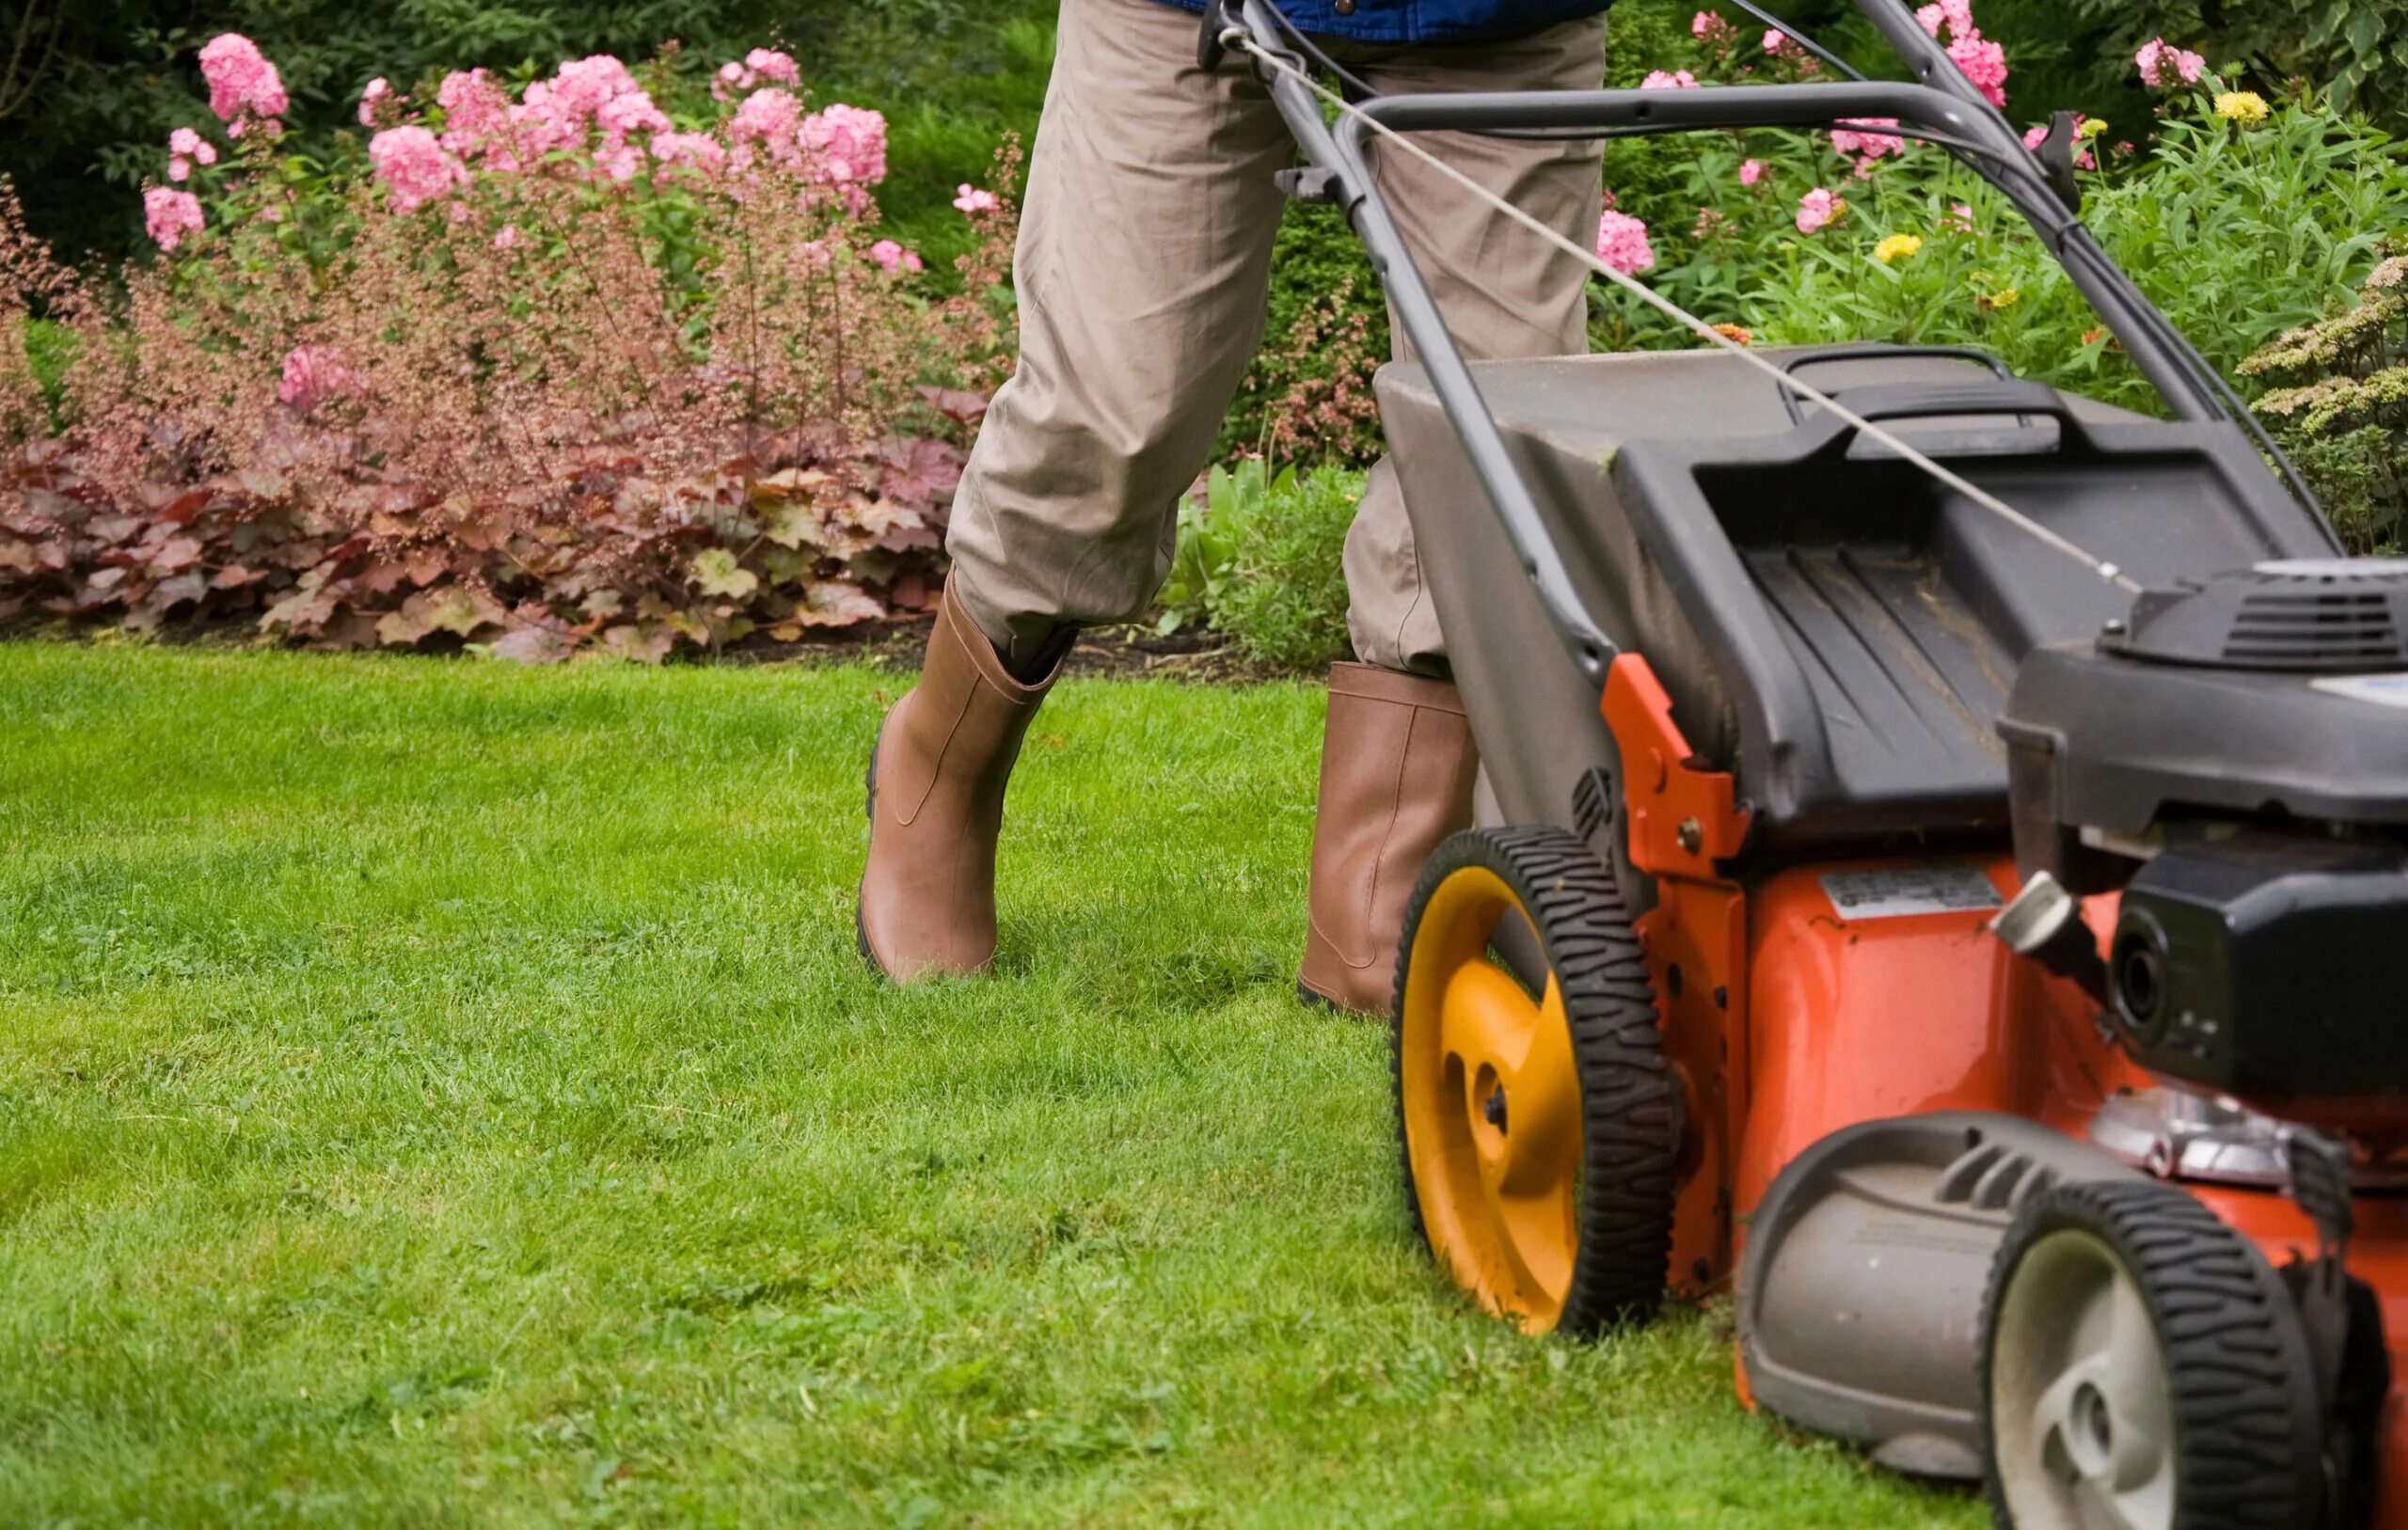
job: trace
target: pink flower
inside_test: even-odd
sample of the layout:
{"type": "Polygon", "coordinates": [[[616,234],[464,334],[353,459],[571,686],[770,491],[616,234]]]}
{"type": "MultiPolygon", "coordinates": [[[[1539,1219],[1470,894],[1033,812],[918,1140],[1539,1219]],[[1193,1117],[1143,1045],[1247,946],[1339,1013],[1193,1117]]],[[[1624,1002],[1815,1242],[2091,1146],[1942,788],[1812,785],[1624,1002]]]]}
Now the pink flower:
{"type": "MultiPolygon", "coordinates": [[[[2078,133],[2082,124],[2089,118],[2076,113],[2075,123],[2077,134],[2074,144],[2073,163],[2082,169],[2096,169],[2098,166],[2091,143],[2078,133]]],[[[2042,124],[2028,130],[2022,137],[2023,146],[2029,150],[2036,150],[2046,139],[2050,131],[2050,124],[2042,124]]]]}
{"type": "Polygon", "coordinates": [[[467,174],[429,129],[414,124],[379,132],[371,140],[368,152],[376,176],[388,184],[395,212],[406,213],[467,182],[467,174]]]}
{"type": "Polygon", "coordinates": [[[210,89],[210,108],[237,136],[246,119],[272,126],[289,108],[289,101],[276,66],[262,55],[254,42],[240,34],[227,33],[215,37],[199,50],[198,64],[210,89]]]}
{"type": "Polygon", "coordinates": [[[213,145],[189,127],[179,127],[171,132],[168,141],[170,154],[188,157],[202,166],[214,165],[217,159],[217,152],[213,145]]]}
{"type": "Polygon", "coordinates": [[[188,193],[154,186],[144,192],[146,230],[163,251],[174,251],[185,234],[200,230],[203,226],[203,213],[198,199],[188,193]]]}
{"type": "Polygon", "coordinates": [[[891,239],[882,239],[870,245],[868,252],[870,259],[883,270],[890,273],[899,270],[916,272],[924,269],[921,258],[891,239]]]}
{"type": "Polygon", "coordinates": [[[1784,33],[1775,29],[1768,29],[1764,35],[1762,41],[1763,52],[1772,55],[1781,53],[1789,41],[1784,33]]]}
{"type": "Polygon", "coordinates": [[[1000,201],[992,192],[968,183],[958,183],[957,196],[951,204],[966,215],[996,212],[1000,201]]]}
{"type": "Polygon", "coordinates": [[[498,250],[506,250],[515,247],[525,240],[522,233],[516,225],[504,225],[494,236],[491,242],[492,247],[498,250]]]}
{"type": "Polygon", "coordinates": [[[1721,24],[1721,18],[1714,10],[1699,10],[1692,18],[1692,34],[1694,38],[1702,40],[1713,34],[1721,24]]]}
{"type": "MultiPolygon", "coordinates": [[[[642,106],[630,109],[640,116],[652,105],[623,62],[612,55],[599,55],[562,64],[550,79],[528,85],[519,105],[512,110],[510,118],[526,131],[530,146],[539,153],[561,150],[582,143],[589,124],[594,123],[606,106],[627,95],[642,98],[642,106]]],[[[613,138],[612,148],[624,146],[624,132],[613,138]]]]}
{"type": "Polygon", "coordinates": [[[374,127],[379,108],[388,102],[398,102],[403,98],[397,97],[387,78],[380,76],[371,80],[364,89],[357,109],[357,120],[363,126],[374,127]]]}
{"type": "Polygon", "coordinates": [[[1943,24],[1953,38],[1972,35],[1976,30],[1971,13],[1970,0],[1940,0],[1918,8],[1915,13],[1917,21],[1929,35],[1937,39],[1941,36],[1943,24]]]}
{"type": "Polygon", "coordinates": [[[1761,160],[1750,159],[1743,162],[1738,170],[1738,179],[1743,185],[1751,187],[1759,183],[1766,173],[1766,166],[1761,160]]]}
{"type": "Polygon", "coordinates": [[[649,145],[654,158],[665,166],[689,166],[705,175],[715,175],[723,168],[727,159],[726,151],[717,140],[706,133],[657,133],[649,145]]]}
{"type": "Polygon", "coordinates": [[[1595,247],[1597,258],[1608,266],[1625,275],[1634,275],[1653,268],[1656,262],[1646,224],[1638,217],[1608,210],[1601,215],[1595,247]]]}
{"type": "Polygon", "coordinates": [[[306,415],[329,397],[353,390],[357,381],[332,348],[305,344],[291,350],[284,358],[277,395],[280,402],[306,415]]]}
{"type": "Polygon", "coordinates": [[[1691,235],[1692,239],[1702,241],[1710,237],[1719,230],[1727,220],[1725,214],[1718,210],[1700,207],[1691,235]]]}
{"type": "Polygon", "coordinates": [[[1946,50],[1949,57],[1994,106],[2004,107],[2008,71],[2003,46],[1983,38],[1978,31],[1967,31],[1958,35],[1946,50]]]}
{"type": "Polygon", "coordinates": [[[1698,88],[1700,84],[1689,71],[1684,70],[1673,72],[1657,70],[1650,72],[1641,83],[1640,88],[1645,90],[1698,88]]]}
{"type": "Polygon", "coordinates": [[[815,152],[826,176],[839,184],[875,185],[886,177],[886,120],[877,110],[858,108],[839,103],[802,118],[798,135],[803,147],[815,152]]]}
{"type": "Polygon", "coordinates": [[[1941,216],[1939,221],[1940,228],[1944,231],[1954,233],[1971,233],[1973,229],[1973,211],[1969,203],[1958,202],[1953,204],[1949,213],[1941,216]]]}
{"type": "Polygon", "coordinates": [[[517,164],[504,145],[504,134],[511,119],[512,106],[506,91],[482,69],[447,74],[438,88],[436,100],[444,114],[441,146],[456,154],[488,154],[497,162],[497,168],[513,169],[517,164]]]}
{"type": "Polygon", "coordinates": [[[1842,153],[1861,156],[1857,173],[1860,177],[1871,175],[1875,163],[1884,156],[1903,153],[1906,141],[1897,135],[1860,130],[1898,126],[1895,118],[1852,119],[1846,126],[1834,128],[1830,135],[1833,148],[1842,153]]]}
{"type": "Polygon", "coordinates": [[[756,48],[749,52],[744,60],[744,68],[759,77],[787,85],[799,84],[800,75],[799,66],[789,55],[774,50],[756,48]]]}
{"type": "Polygon", "coordinates": [[[753,145],[758,144],[773,164],[787,165],[799,158],[800,108],[794,96],[780,88],[766,87],[748,95],[727,125],[727,140],[735,150],[734,159],[739,169],[751,166],[753,145]]]}
{"type": "Polygon", "coordinates": [[[734,94],[751,90],[763,80],[787,85],[798,85],[800,80],[800,68],[789,55],[772,50],[757,48],[750,51],[742,62],[730,61],[717,70],[713,85],[713,98],[724,101],[734,94]]]}
{"type": "Polygon", "coordinates": [[[1796,226],[1801,234],[1813,235],[1834,220],[1846,208],[1846,201],[1823,187],[1815,187],[1801,197],[1796,218],[1796,226]]]}
{"type": "Polygon", "coordinates": [[[2139,50],[2135,57],[2141,79],[2150,88],[2170,89],[2178,82],[2185,85],[2195,84],[2205,70],[2205,60],[2201,55],[2173,46],[2161,37],[2152,39],[2139,50]]]}

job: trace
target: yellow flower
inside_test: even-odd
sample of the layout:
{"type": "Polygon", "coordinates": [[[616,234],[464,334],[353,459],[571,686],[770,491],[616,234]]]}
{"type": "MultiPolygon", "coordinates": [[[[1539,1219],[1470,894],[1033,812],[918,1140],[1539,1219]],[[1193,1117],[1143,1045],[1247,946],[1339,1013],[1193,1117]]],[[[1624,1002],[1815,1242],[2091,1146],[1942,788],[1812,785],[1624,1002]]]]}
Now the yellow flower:
{"type": "Polygon", "coordinates": [[[2088,139],[2098,137],[2106,131],[2108,124],[2102,119],[2085,117],[2080,120],[2075,132],[2076,138],[2088,139]]]}
{"type": "Polygon", "coordinates": [[[2248,126],[2264,122],[2270,117],[2270,107],[2262,96],[2250,90],[2220,93],[2214,100],[2214,107],[2218,117],[2248,126]]]}
{"type": "Polygon", "coordinates": [[[1883,239],[1877,245],[1874,253],[1878,260],[1886,266],[1902,258],[1914,256],[1921,248],[1924,241],[1918,236],[1897,232],[1883,239]]]}

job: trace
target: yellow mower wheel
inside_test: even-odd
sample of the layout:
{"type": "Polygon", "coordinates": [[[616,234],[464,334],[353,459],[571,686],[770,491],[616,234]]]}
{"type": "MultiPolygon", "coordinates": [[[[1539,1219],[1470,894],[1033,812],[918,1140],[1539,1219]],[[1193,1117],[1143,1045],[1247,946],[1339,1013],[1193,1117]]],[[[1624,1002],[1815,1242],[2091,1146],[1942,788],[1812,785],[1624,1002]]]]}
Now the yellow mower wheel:
{"type": "Polygon", "coordinates": [[[1393,1082],[1408,1203],[1433,1255],[1481,1304],[1535,1333],[1588,1333],[1603,1324],[1652,1317],[1665,1287],[1682,1131],[1679,1086],[1663,1055],[1656,1003],[1643,957],[1610,875],[1580,839],[1557,828],[1480,829],[1453,836],[1429,861],[1407,912],[1400,955],[1393,1036],[1393,1082]],[[1546,966],[1538,992],[1496,959],[1491,938],[1508,917],[1525,922],[1546,966]]]}

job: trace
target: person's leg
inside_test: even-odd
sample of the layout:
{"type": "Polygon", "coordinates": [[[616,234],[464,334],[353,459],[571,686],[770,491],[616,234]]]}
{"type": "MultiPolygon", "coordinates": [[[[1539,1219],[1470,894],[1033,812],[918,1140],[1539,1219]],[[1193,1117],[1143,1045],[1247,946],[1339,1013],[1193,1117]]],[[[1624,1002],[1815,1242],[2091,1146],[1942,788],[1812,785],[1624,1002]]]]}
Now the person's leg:
{"type": "Polygon", "coordinates": [[[1064,0],[1054,74],[1033,151],[1014,268],[1022,333],[1018,370],[992,400],[957,496],[946,544],[953,562],[921,681],[883,723],[869,772],[871,840],[857,914],[863,954],[895,980],[984,968],[995,946],[994,860],[1006,785],[1023,734],[1078,624],[1141,615],[1168,570],[1178,498],[1197,474],[1261,335],[1271,250],[1282,204],[1272,177],[1292,148],[1259,86],[1236,69],[1208,76],[1195,68],[1196,17],[1155,0],[1064,0]]]}
{"type": "Polygon", "coordinates": [[[1272,248],[1283,201],[1272,179],[1294,150],[1259,85],[1236,66],[1208,76],[1196,68],[1196,18],[1159,0],[1066,0],[1054,77],[1035,147],[1014,272],[1021,319],[1019,369],[992,401],[958,494],[947,541],[959,599],[984,630],[1017,659],[1046,645],[1058,625],[1129,620],[1144,613],[1169,570],[1177,500],[1197,474],[1261,338],[1272,248]]]}
{"type": "MultiPolygon", "coordinates": [[[[1360,663],[1333,670],[1308,891],[1308,931],[1298,984],[1302,994],[1351,1011],[1387,1011],[1404,908],[1426,858],[1447,835],[1468,825],[1477,760],[1468,725],[1447,672],[1436,615],[1422,587],[1412,528],[1391,461],[1374,465],[1345,546],[1350,631],[1360,663]]],[[[1586,269],[1411,155],[1377,145],[1374,171],[1391,213],[1458,345],[1469,360],[1559,355],[1586,351],[1586,269]]],[[[1593,88],[1603,73],[1603,20],[1569,23],[1529,37],[1494,43],[1402,49],[1363,62],[1372,84],[1384,92],[1593,88]]],[[[1542,143],[1426,134],[1418,141],[1492,191],[1583,242],[1594,235],[1603,193],[1596,143],[1542,143]]],[[[1412,348],[1397,327],[1396,354],[1409,359],[1412,348]]]]}
{"type": "MultiPolygon", "coordinates": [[[[1518,224],[1505,218],[1418,158],[1385,144],[1374,144],[1374,174],[1401,233],[1459,350],[1470,361],[1582,354],[1587,351],[1587,267],[1518,224]]],[[[1376,464],[1348,539],[1345,565],[1351,601],[1349,623],[1358,659],[1382,668],[1438,675],[1447,673],[1437,620],[1420,580],[1412,533],[1392,461],[1376,464]]],[[[1370,66],[1370,82],[1384,93],[1595,88],[1602,79],[1605,20],[1599,18],[1562,24],[1526,38],[1487,44],[1406,49],[1370,66]]],[[[1548,143],[1489,138],[1459,134],[1423,134],[1416,141],[1492,192],[1585,245],[1594,240],[1603,197],[1600,145],[1593,140],[1548,143]]],[[[1391,312],[1394,355],[1412,360],[1412,348],[1391,312]]]]}

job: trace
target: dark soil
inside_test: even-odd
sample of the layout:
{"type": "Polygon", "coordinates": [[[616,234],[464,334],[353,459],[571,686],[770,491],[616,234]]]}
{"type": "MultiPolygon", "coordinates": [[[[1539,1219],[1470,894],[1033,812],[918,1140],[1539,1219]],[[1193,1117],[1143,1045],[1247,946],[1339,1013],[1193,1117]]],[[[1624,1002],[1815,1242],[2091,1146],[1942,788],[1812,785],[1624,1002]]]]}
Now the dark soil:
{"type": "MultiPolygon", "coordinates": [[[[1156,677],[1214,684],[1235,684],[1293,677],[1293,672],[1246,661],[1232,643],[1215,633],[1189,631],[1160,637],[1143,628],[1123,625],[1085,631],[1066,662],[1064,674],[1074,677],[1156,677]]],[[[933,620],[926,618],[816,631],[797,641],[781,642],[757,633],[712,655],[683,649],[669,662],[765,666],[863,663],[905,671],[918,669],[933,620]]],[[[27,639],[72,641],[148,641],[172,647],[252,648],[269,646],[250,617],[169,624],[146,639],[132,639],[115,623],[24,620],[0,627],[0,639],[27,639]]],[[[459,654],[462,645],[437,638],[413,651],[422,655],[459,654]]]]}

